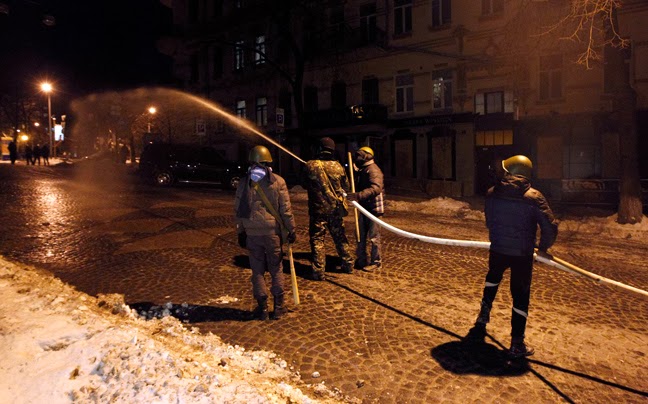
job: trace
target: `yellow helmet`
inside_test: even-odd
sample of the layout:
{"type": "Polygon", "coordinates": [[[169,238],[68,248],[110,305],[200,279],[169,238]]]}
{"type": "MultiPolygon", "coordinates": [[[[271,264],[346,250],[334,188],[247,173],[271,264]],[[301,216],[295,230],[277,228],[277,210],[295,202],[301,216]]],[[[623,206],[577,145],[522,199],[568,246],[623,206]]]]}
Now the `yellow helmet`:
{"type": "Polygon", "coordinates": [[[530,179],[532,175],[532,171],[533,165],[530,159],[523,155],[516,155],[502,161],[502,166],[505,171],[510,174],[515,175],[519,175],[530,179]]]}
{"type": "Polygon", "coordinates": [[[367,146],[364,146],[359,149],[360,150],[364,151],[368,153],[373,157],[375,156],[374,152],[371,148],[367,146]]]}
{"type": "Polygon", "coordinates": [[[262,145],[258,145],[250,150],[248,159],[250,162],[263,163],[269,163],[273,162],[269,149],[262,145]]]}

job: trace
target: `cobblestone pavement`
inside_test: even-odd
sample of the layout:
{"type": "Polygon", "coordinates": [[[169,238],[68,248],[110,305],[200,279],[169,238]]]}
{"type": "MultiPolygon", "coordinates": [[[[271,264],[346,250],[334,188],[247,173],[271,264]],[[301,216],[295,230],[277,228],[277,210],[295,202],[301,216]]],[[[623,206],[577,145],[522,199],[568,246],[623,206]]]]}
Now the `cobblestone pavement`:
{"type": "MultiPolygon", "coordinates": [[[[506,276],[495,303],[488,337],[482,345],[462,342],[477,314],[487,263],[487,251],[428,244],[384,232],[383,268],[375,272],[336,273],[333,245],[328,237],[329,276],[325,282],[308,281],[307,207],[303,197],[293,197],[299,236],[294,250],[301,302],[298,307],[289,299],[291,314],[279,321],[251,321],[250,313],[254,306],[249,278],[251,273],[244,250],[237,246],[232,219],[233,193],[207,188],[160,189],[134,182],[122,167],[91,169],[0,165],[0,178],[3,182],[3,231],[0,237],[0,252],[8,258],[46,269],[88,294],[122,293],[130,305],[150,315],[160,314],[156,306],[171,302],[173,314],[204,332],[218,334],[227,343],[276,352],[300,372],[305,383],[323,383],[342,392],[351,400],[373,403],[480,402],[648,402],[648,298],[603,285],[536,263],[526,340],[537,349],[531,360],[508,363],[503,351],[509,343],[511,297],[506,276]]],[[[557,256],[601,275],[648,290],[648,266],[645,241],[600,239],[562,232],[552,252],[557,256]]],[[[383,219],[405,230],[438,237],[488,240],[483,222],[460,217],[425,215],[415,212],[389,212],[383,219]]],[[[347,231],[352,238],[352,216],[347,217],[347,231]]]]}

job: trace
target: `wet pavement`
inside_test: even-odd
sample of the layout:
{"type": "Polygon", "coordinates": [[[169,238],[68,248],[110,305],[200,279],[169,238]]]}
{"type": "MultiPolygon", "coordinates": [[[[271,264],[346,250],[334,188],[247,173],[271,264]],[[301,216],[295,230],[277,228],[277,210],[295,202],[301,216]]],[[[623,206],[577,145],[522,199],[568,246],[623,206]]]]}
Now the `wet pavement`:
{"type": "MultiPolygon", "coordinates": [[[[508,362],[503,350],[509,346],[511,300],[506,276],[494,306],[488,337],[481,344],[462,341],[477,314],[487,263],[487,251],[428,244],[383,232],[384,267],[376,272],[336,273],[333,244],[327,238],[329,277],[323,283],[309,280],[306,195],[292,198],[298,226],[298,239],[294,249],[301,304],[296,307],[287,293],[291,314],[279,321],[253,321],[249,315],[254,306],[249,279],[251,273],[244,250],[237,246],[232,217],[233,193],[214,188],[178,187],[163,190],[138,181],[127,167],[105,163],[84,162],[71,167],[55,166],[48,167],[0,164],[3,209],[0,253],[9,259],[43,268],[88,294],[124,293],[127,303],[148,315],[160,315],[163,303],[177,317],[207,333],[219,334],[226,343],[273,351],[283,357],[310,384],[323,383],[353,400],[371,403],[488,402],[648,402],[648,298],[603,285],[536,263],[526,340],[536,348],[536,354],[527,361],[508,362]]],[[[553,254],[599,274],[643,289],[648,289],[648,269],[646,241],[597,238],[576,233],[560,233],[553,254]]],[[[417,212],[389,212],[384,220],[407,231],[433,236],[487,241],[486,230],[482,222],[463,217],[424,215],[417,212]]],[[[351,238],[352,215],[346,228],[351,238]]]]}

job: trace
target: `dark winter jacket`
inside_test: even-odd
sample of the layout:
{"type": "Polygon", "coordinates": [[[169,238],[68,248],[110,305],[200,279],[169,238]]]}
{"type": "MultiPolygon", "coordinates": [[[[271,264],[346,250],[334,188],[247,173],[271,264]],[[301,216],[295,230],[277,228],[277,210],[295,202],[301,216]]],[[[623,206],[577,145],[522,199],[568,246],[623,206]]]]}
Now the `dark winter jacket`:
{"type": "Polygon", "coordinates": [[[306,168],[302,176],[302,180],[303,186],[308,190],[308,198],[309,216],[335,214],[339,203],[344,200],[344,194],[348,189],[348,182],[345,170],[339,162],[333,158],[332,153],[325,152],[319,155],[317,159],[306,162],[306,168]]]}
{"type": "MultiPolygon", "coordinates": [[[[278,234],[282,235],[281,226],[267,208],[261,197],[253,187],[249,176],[245,176],[240,182],[236,192],[234,205],[236,214],[237,232],[245,231],[247,235],[260,236],[278,234]]],[[[283,222],[288,233],[295,232],[295,224],[287,187],[284,179],[278,175],[271,172],[257,183],[283,222]]]]}
{"type": "Polygon", "coordinates": [[[367,161],[359,168],[358,175],[358,180],[356,186],[358,203],[374,215],[377,216],[384,214],[384,177],[382,172],[373,159],[367,161]]]}
{"type": "Polygon", "coordinates": [[[508,175],[488,191],[485,203],[485,215],[491,243],[490,251],[513,256],[527,256],[533,254],[535,246],[537,227],[540,226],[541,235],[538,247],[540,251],[545,251],[552,246],[557,236],[558,226],[551,209],[542,193],[531,187],[529,182],[525,177],[508,175]]]}

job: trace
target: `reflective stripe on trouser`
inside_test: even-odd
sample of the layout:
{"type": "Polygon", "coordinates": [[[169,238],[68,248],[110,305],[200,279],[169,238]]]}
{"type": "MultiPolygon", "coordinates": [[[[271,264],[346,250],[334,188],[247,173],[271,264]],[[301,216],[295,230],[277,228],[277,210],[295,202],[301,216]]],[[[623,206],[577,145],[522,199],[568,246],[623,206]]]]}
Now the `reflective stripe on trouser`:
{"type": "Polygon", "coordinates": [[[486,282],[483,293],[482,303],[490,307],[496,296],[500,282],[506,269],[511,268],[510,285],[511,294],[513,298],[513,307],[511,319],[511,335],[514,337],[524,337],[528,313],[532,275],[533,261],[533,256],[509,256],[491,251],[489,255],[489,271],[486,277],[486,282]]]}
{"type": "Polygon", "coordinates": [[[382,262],[381,261],[380,230],[380,226],[360,213],[358,220],[359,220],[360,239],[357,246],[356,253],[356,257],[359,262],[365,264],[374,264],[382,262]],[[367,260],[367,244],[368,240],[370,244],[370,260],[367,260]]]}
{"type": "Polygon", "coordinates": [[[339,257],[343,260],[343,265],[352,268],[353,264],[353,260],[349,252],[349,244],[345,232],[343,218],[338,215],[319,215],[310,217],[309,230],[310,241],[312,256],[312,262],[313,270],[322,274],[325,270],[326,257],[325,248],[325,237],[327,228],[331,235],[339,257]]]}
{"type": "Polygon", "coordinates": [[[281,265],[282,261],[281,243],[279,235],[255,236],[248,235],[247,240],[247,247],[249,251],[249,258],[252,271],[251,279],[253,291],[253,295],[256,299],[268,296],[268,291],[265,280],[264,274],[266,270],[270,273],[271,279],[271,286],[270,291],[272,295],[279,295],[284,293],[284,278],[281,265]]]}

